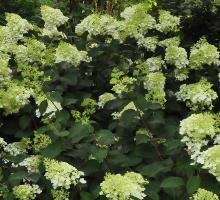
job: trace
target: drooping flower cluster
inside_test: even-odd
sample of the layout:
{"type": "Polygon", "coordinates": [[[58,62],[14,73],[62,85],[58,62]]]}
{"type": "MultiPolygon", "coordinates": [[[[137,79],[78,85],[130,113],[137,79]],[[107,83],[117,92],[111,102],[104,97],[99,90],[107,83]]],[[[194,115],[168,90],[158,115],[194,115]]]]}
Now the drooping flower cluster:
{"type": "Polygon", "coordinates": [[[54,200],[69,200],[69,192],[66,190],[62,188],[60,189],[53,189],[51,192],[53,199],[54,200]]]}
{"type": "Polygon", "coordinates": [[[145,65],[146,63],[146,68],[150,69],[149,70],[149,72],[152,72],[161,71],[163,66],[164,66],[165,62],[163,61],[161,56],[156,56],[158,57],[152,57],[147,59],[144,63],[145,65]]]}
{"type": "Polygon", "coordinates": [[[140,174],[133,172],[128,172],[123,175],[119,174],[108,174],[104,177],[104,181],[100,184],[101,188],[101,192],[100,193],[101,195],[105,195],[108,199],[113,200],[128,200],[134,198],[142,200],[147,196],[144,193],[144,189],[145,191],[144,185],[148,183],[140,174]]]}
{"type": "Polygon", "coordinates": [[[33,148],[35,152],[39,152],[44,149],[50,144],[52,143],[52,142],[51,138],[47,135],[46,134],[42,134],[35,132],[33,142],[33,148]]]}
{"type": "Polygon", "coordinates": [[[180,126],[180,134],[184,136],[184,138],[187,137],[187,140],[197,141],[200,142],[200,141],[205,139],[207,136],[214,137],[215,134],[217,130],[215,124],[216,122],[214,117],[213,114],[205,112],[206,113],[193,114],[191,115],[187,118],[181,121],[180,126]]]}
{"type": "Polygon", "coordinates": [[[138,110],[135,105],[134,102],[131,102],[127,104],[120,112],[116,112],[112,113],[113,118],[115,119],[119,119],[125,111],[130,110],[138,111],[138,110]]]}
{"type": "Polygon", "coordinates": [[[14,195],[16,199],[21,200],[34,200],[37,196],[39,194],[42,192],[38,185],[22,184],[24,185],[19,185],[14,187],[13,190],[13,195],[14,195]]]}
{"type": "Polygon", "coordinates": [[[204,189],[200,188],[190,199],[191,200],[219,200],[218,196],[212,192],[208,191],[204,189]]]}
{"type": "Polygon", "coordinates": [[[205,38],[201,38],[191,49],[191,52],[189,60],[189,65],[191,69],[201,69],[205,66],[203,65],[218,65],[220,64],[219,57],[219,53],[217,48],[213,45],[209,44],[205,38]]]}
{"type": "Polygon", "coordinates": [[[65,35],[61,32],[59,32],[57,28],[62,25],[68,21],[68,17],[64,16],[62,12],[58,9],[55,9],[45,5],[43,6],[41,6],[41,12],[42,18],[44,21],[45,22],[43,32],[42,34],[50,37],[57,36],[63,36],[65,35]]]}
{"type": "Polygon", "coordinates": [[[63,62],[65,62],[64,61],[72,64],[77,67],[80,63],[81,62],[83,61],[88,62],[92,59],[87,56],[87,52],[83,51],[79,51],[76,47],[70,44],[65,42],[61,42],[58,47],[57,47],[55,56],[56,58],[56,63],[63,62]]]}
{"type": "Polygon", "coordinates": [[[17,165],[21,166],[26,167],[28,172],[31,173],[38,173],[39,171],[39,166],[42,160],[41,156],[37,155],[33,155],[31,156],[30,156],[26,158],[21,162],[17,165]]]}
{"type": "Polygon", "coordinates": [[[166,101],[165,95],[166,96],[164,89],[165,85],[165,77],[163,73],[161,72],[153,72],[148,74],[145,81],[144,82],[144,86],[148,91],[148,92],[145,96],[146,99],[151,102],[154,103],[160,104],[163,107],[166,101]]]}
{"type": "Polygon", "coordinates": [[[23,86],[17,82],[12,82],[12,81],[7,84],[7,88],[4,88],[0,89],[0,108],[4,108],[6,114],[14,113],[19,111],[19,109],[23,107],[29,102],[29,98],[32,94],[33,93],[32,89],[28,89],[23,86]]]}
{"type": "Polygon", "coordinates": [[[186,68],[186,66],[187,66],[189,62],[188,63],[187,53],[185,49],[181,47],[174,46],[170,46],[166,48],[166,52],[165,59],[168,64],[173,65],[179,69],[186,68]]]}
{"type": "Polygon", "coordinates": [[[220,181],[220,163],[219,154],[220,150],[219,139],[219,114],[205,112],[198,114],[193,114],[189,117],[181,121],[180,126],[180,134],[184,136],[182,141],[186,143],[189,152],[191,156],[195,163],[202,164],[202,167],[209,170],[210,173],[216,176],[217,180],[220,181]],[[207,146],[211,139],[215,145],[213,146],[207,146]],[[206,148],[208,150],[202,150],[206,148]]]}
{"type": "Polygon", "coordinates": [[[159,30],[161,32],[166,33],[171,32],[175,32],[179,30],[180,18],[175,16],[172,16],[170,12],[169,11],[161,10],[159,12],[159,24],[156,25],[157,30],[159,30]]]}
{"type": "Polygon", "coordinates": [[[155,52],[155,51],[157,47],[157,45],[159,41],[157,36],[152,36],[154,37],[142,37],[138,38],[137,42],[138,46],[143,47],[149,51],[154,52],[155,52]]]}
{"type": "Polygon", "coordinates": [[[99,108],[103,108],[106,103],[110,101],[115,99],[116,97],[111,93],[105,93],[99,96],[99,100],[97,104],[99,107],[99,108]]]}
{"type": "Polygon", "coordinates": [[[69,164],[65,162],[59,161],[53,159],[45,158],[43,162],[44,162],[45,170],[46,170],[45,177],[51,182],[54,189],[61,187],[67,189],[69,189],[72,184],[75,185],[80,182],[81,183],[85,183],[85,180],[81,177],[85,174],[82,172],[77,170],[76,168],[69,164]]]}
{"type": "Polygon", "coordinates": [[[132,91],[132,88],[130,86],[135,83],[136,79],[132,77],[127,76],[124,72],[116,68],[115,68],[112,70],[110,84],[112,84],[113,85],[112,90],[113,91],[120,96],[124,92],[128,92],[132,91]]]}
{"type": "Polygon", "coordinates": [[[97,105],[96,101],[90,98],[85,98],[81,104],[82,108],[83,106],[84,111],[82,112],[81,112],[77,110],[71,110],[71,113],[74,118],[75,118],[76,122],[79,122],[83,124],[88,124],[91,116],[93,114],[96,112],[96,105],[97,105]]]}
{"type": "Polygon", "coordinates": [[[192,84],[185,85],[187,84],[185,84],[181,85],[179,90],[176,94],[178,100],[182,100],[182,101],[186,102],[187,107],[191,108],[193,110],[203,110],[207,108],[211,110],[213,108],[212,101],[218,98],[217,94],[212,88],[212,84],[205,79],[201,79],[199,82],[192,84]]]}
{"type": "Polygon", "coordinates": [[[197,162],[198,162],[203,165],[202,167],[209,170],[209,172],[215,176],[216,176],[217,180],[220,181],[220,145],[215,145],[211,147],[207,149],[208,150],[202,152],[200,157],[197,162]]]}

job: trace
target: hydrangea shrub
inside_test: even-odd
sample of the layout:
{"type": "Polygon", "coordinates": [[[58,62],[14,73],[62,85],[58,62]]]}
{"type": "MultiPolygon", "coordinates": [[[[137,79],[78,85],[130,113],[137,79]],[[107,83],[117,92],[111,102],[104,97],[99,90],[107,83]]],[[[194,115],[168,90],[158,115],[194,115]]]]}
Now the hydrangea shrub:
{"type": "Polygon", "coordinates": [[[41,7],[42,25],[31,23],[16,14],[6,12],[5,19],[6,23],[0,27],[0,132],[0,197],[4,199],[53,199],[57,200],[78,199],[86,200],[101,199],[119,200],[142,199],[201,199],[205,196],[210,199],[218,199],[217,194],[199,188],[207,181],[212,180],[212,175],[217,178],[215,184],[217,188],[220,177],[220,152],[218,100],[219,51],[217,47],[209,43],[204,36],[189,48],[185,46],[181,36],[180,17],[174,16],[168,11],[157,9],[155,2],[150,1],[127,7],[118,18],[106,14],[94,13],[84,19],[73,29],[68,29],[68,19],[60,10],[45,6],[41,7]]]}

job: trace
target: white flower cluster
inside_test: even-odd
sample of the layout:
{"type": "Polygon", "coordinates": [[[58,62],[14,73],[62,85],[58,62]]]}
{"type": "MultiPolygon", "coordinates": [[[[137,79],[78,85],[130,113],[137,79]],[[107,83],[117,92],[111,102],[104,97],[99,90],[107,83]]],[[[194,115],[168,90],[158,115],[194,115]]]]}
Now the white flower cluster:
{"type": "Polygon", "coordinates": [[[51,190],[51,195],[52,193],[53,200],[69,200],[69,192],[66,190],[62,188],[60,189],[55,189],[51,190]]]}
{"type": "Polygon", "coordinates": [[[46,48],[46,46],[41,42],[35,39],[27,39],[27,42],[26,40],[25,45],[18,45],[14,48],[14,52],[16,59],[17,62],[23,63],[27,62],[28,63],[39,62],[43,62],[43,58],[45,54],[44,52],[46,48]]]}
{"type": "Polygon", "coordinates": [[[81,35],[85,33],[86,32],[88,32],[88,38],[98,35],[104,35],[111,36],[115,39],[121,40],[120,35],[120,31],[121,31],[125,28],[123,23],[120,21],[118,21],[111,16],[109,15],[92,14],[82,20],[81,23],[76,26],[75,29],[76,34],[81,35]]]}
{"type": "Polygon", "coordinates": [[[181,121],[180,126],[180,134],[184,136],[184,138],[182,139],[189,141],[189,140],[197,142],[202,142],[202,140],[205,140],[207,136],[210,136],[212,139],[215,135],[217,130],[215,124],[216,122],[214,117],[213,114],[207,112],[203,112],[205,113],[193,114],[191,115],[187,118],[181,121]]]}
{"type": "Polygon", "coordinates": [[[189,68],[184,68],[178,69],[178,68],[174,70],[174,76],[177,80],[182,81],[183,81],[189,78],[189,68]]]}
{"type": "Polygon", "coordinates": [[[2,59],[0,59],[0,81],[1,85],[6,84],[6,82],[10,80],[10,75],[12,71],[9,67],[8,64],[8,60],[2,59]]]}
{"type": "Polygon", "coordinates": [[[13,142],[15,143],[10,143],[5,146],[4,149],[5,152],[8,153],[12,156],[16,156],[18,155],[27,153],[27,150],[25,145],[21,142],[13,142]]]}
{"type": "Polygon", "coordinates": [[[39,171],[39,166],[41,162],[42,158],[41,160],[41,156],[37,155],[32,155],[26,158],[21,162],[17,165],[21,166],[26,167],[29,173],[38,173],[39,171]]]}
{"type": "Polygon", "coordinates": [[[165,59],[168,64],[176,66],[179,69],[186,68],[186,67],[189,63],[187,56],[187,53],[185,49],[181,47],[174,46],[170,46],[166,48],[166,50],[165,59]]]}
{"type": "Polygon", "coordinates": [[[34,185],[26,184],[22,184],[24,185],[19,185],[14,187],[13,190],[13,194],[16,199],[21,200],[32,200],[36,199],[38,193],[39,195],[42,191],[39,187],[38,185],[32,184],[34,185]]]}
{"type": "Polygon", "coordinates": [[[22,18],[18,15],[11,13],[7,13],[6,15],[6,19],[7,23],[6,26],[0,26],[0,57],[6,59],[6,60],[10,58],[11,57],[7,54],[10,53],[14,50],[13,49],[19,40],[23,40],[24,34],[28,33],[28,31],[33,29],[33,26],[26,20],[22,18]]]}
{"type": "Polygon", "coordinates": [[[160,104],[163,108],[166,101],[165,95],[166,96],[164,88],[165,86],[165,81],[166,79],[163,73],[161,72],[152,72],[147,75],[145,80],[144,82],[144,86],[148,91],[148,92],[145,96],[146,100],[151,102],[154,103],[160,104]]]}
{"type": "Polygon", "coordinates": [[[134,102],[131,102],[127,104],[120,112],[116,112],[112,113],[113,118],[115,119],[119,119],[125,111],[130,110],[138,111],[138,110],[135,105],[134,102]]]}
{"type": "Polygon", "coordinates": [[[168,38],[164,40],[160,41],[158,45],[163,47],[176,46],[178,47],[180,44],[180,37],[176,36],[174,37],[168,38]]]}
{"type": "Polygon", "coordinates": [[[175,16],[171,15],[169,11],[161,10],[159,12],[159,24],[156,25],[157,30],[164,33],[173,32],[175,32],[179,30],[180,18],[175,16]]]}
{"type": "Polygon", "coordinates": [[[200,109],[203,110],[207,108],[211,110],[213,108],[212,101],[216,99],[217,99],[218,95],[217,94],[212,88],[212,84],[205,79],[201,79],[199,82],[192,84],[185,85],[187,84],[185,84],[181,85],[179,90],[176,94],[178,100],[181,100],[185,102],[188,107],[195,111],[200,109]]]}
{"type": "Polygon", "coordinates": [[[195,163],[203,164],[202,165],[202,167],[209,170],[209,172],[215,176],[216,176],[217,180],[220,181],[220,157],[219,159],[220,146],[218,142],[219,135],[216,134],[219,132],[219,115],[214,114],[206,112],[198,114],[193,114],[189,117],[181,121],[180,126],[180,134],[184,136],[182,140],[182,141],[186,143],[187,147],[192,159],[193,159],[195,163]],[[206,147],[207,146],[210,139],[214,140],[215,145],[211,147],[206,147]],[[205,146],[207,150],[202,150],[205,146]]]}
{"type": "Polygon", "coordinates": [[[101,195],[105,195],[108,199],[113,200],[129,200],[134,198],[137,199],[141,200],[145,198],[146,196],[144,193],[145,187],[144,189],[144,185],[148,183],[140,174],[133,172],[128,172],[123,175],[119,174],[108,174],[104,177],[104,181],[100,184],[101,188],[100,196],[101,195]]]}
{"type": "Polygon", "coordinates": [[[210,173],[214,175],[220,183],[220,180],[220,149],[220,145],[215,145],[209,148],[205,151],[201,152],[200,159],[199,159],[196,161],[203,165],[202,167],[205,169],[208,169],[210,173]]]}
{"type": "Polygon", "coordinates": [[[29,104],[29,97],[33,94],[33,90],[32,89],[28,89],[16,82],[12,82],[12,81],[7,84],[7,88],[5,90],[4,88],[0,89],[0,108],[4,108],[6,114],[9,114],[18,112],[20,108],[21,108],[27,104],[28,102],[29,104]]]}
{"type": "Polygon", "coordinates": [[[55,53],[56,61],[54,62],[58,63],[61,62],[65,62],[63,61],[73,64],[74,66],[78,66],[82,61],[89,62],[91,61],[91,58],[87,56],[87,52],[83,51],[79,51],[76,47],[68,43],[64,42],[60,42],[60,43],[56,49],[56,55],[55,53]]]}
{"type": "Polygon", "coordinates": [[[41,12],[42,18],[44,21],[45,22],[43,32],[42,34],[50,37],[57,36],[63,36],[65,35],[61,32],[59,32],[57,28],[62,25],[66,23],[67,22],[69,18],[63,15],[63,14],[59,9],[55,9],[45,5],[43,6],[41,6],[41,12]]]}
{"type": "Polygon", "coordinates": [[[106,103],[110,101],[115,99],[116,97],[111,93],[105,93],[99,96],[99,100],[97,104],[99,108],[103,108],[106,103]]]}
{"type": "Polygon", "coordinates": [[[155,52],[155,51],[157,47],[157,43],[158,45],[159,40],[157,36],[152,36],[154,37],[142,37],[138,38],[137,42],[138,46],[146,48],[148,51],[155,52]]]}
{"type": "Polygon", "coordinates": [[[152,57],[147,59],[144,63],[149,70],[149,72],[151,72],[162,71],[162,67],[165,66],[165,62],[163,61],[161,56],[156,56],[158,57],[152,57]]]}
{"type": "Polygon", "coordinates": [[[112,90],[113,91],[120,96],[124,92],[128,92],[132,91],[132,88],[129,87],[136,82],[136,78],[130,77],[126,75],[125,74],[124,72],[116,68],[115,68],[112,70],[110,84],[112,84],[113,85],[112,90]]]}
{"type": "Polygon", "coordinates": [[[192,200],[219,200],[218,196],[212,192],[206,190],[201,188],[199,188],[197,192],[189,199],[192,200]]]}
{"type": "Polygon", "coordinates": [[[205,66],[203,65],[218,65],[220,64],[219,57],[219,53],[217,47],[216,47],[213,45],[209,44],[205,38],[201,38],[191,49],[191,52],[189,60],[189,65],[191,69],[201,69],[205,66]]]}
{"type": "Polygon", "coordinates": [[[7,13],[6,15],[6,19],[7,23],[6,26],[8,30],[7,30],[10,34],[10,35],[15,42],[16,43],[17,41],[22,39],[24,34],[28,33],[28,31],[33,29],[33,27],[27,20],[22,18],[18,15],[13,13],[7,13]]]}
{"type": "Polygon", "coordinates": [[[69,164],[65,162],[59,161],[53,159],[45,158],[43,162],[44,162],[45,170],[46,170],[45,177],[49,180],[50,180],[52,184],[54,189],[59,188],[57,187],[62,187],[66,189],[69,189],[71,185],[71,184],[75,185],[80,182],[81,183],[85,183],[85,179],[81,177],[85,174],[82,172],[77,170],[76,168],[69,164]]]}

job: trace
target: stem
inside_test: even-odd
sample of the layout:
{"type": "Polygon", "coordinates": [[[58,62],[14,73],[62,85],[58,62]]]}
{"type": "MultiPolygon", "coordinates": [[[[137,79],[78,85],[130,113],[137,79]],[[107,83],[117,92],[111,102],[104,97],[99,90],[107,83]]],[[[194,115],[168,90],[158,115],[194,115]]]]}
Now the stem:
{"type": "Polygon", "coordinates": [[[98,0],[93,0],[95,11],[97,14],[98,10],[98,0]]]}

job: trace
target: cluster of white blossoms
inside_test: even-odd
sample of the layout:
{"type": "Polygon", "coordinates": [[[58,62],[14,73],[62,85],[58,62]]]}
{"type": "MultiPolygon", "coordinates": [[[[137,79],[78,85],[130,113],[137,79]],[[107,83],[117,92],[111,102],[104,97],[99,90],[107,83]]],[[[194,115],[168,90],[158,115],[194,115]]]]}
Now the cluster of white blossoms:
{"type": "Polygon", "coordinates": [[[81,177],[84,176],[84,173],[78,170],[74,167],[66,162],[54,160],[55,159],[44,158],[44,161],[43,161],[45,168],[46,171],[45,176],[51,182],[54,189],[61,187],[67,189],[69,189],[72,184],[75,185],[78,183],[83,183],[87,182],[81,177]]]}
{"type": "Polygon", "coordinates": [[[149,72],[163,71],[162,70],[162,69],[165,65],[165,62],[163,61],[161,56],[156,56],[158,57],[152,57],[147,59],[144,63],[149,70],[149,72]]]}
{"type": "Polygon", "coordinates": [[[166,79],[163,73],[161,72],[152,72],[147,75],[145,80],[144,82],[144,86],[148,91],[148,92],[145,96],[146,99],[150,102],[160,104],[163,108],[166,101],[166,96],[164,88],[165,86],[165,81],[166,79]]]}
{"type": "Polygon", "coordinates": [[[178,47],[180,44],[180,37],[176,36],[174,37],[168,38],[161,41],[160,41],[158,45],[163,47],[176,46],[178,47]]]}
{"type": "Polygon", "coordinates": [[[164,33],[175,32],[179,30],[180,18],[172,15],[171,14],[169,11],[161,10],[159,12],[159,24],[156,25],[157,30],[159,30],[159,31],[164,33]]]}
{"type": "Polygon", "coordinates": [[[29,97],[33,94],[33,90],[32,89],[28,89],[23,86],[16,81],[11,81],[7,84],[7,88],[0,88],[0,108],[4,108],[6,114],[14,113],[19,111],[19,109],[23,107],[28,103],[29,103],[29,97]]]}
{"type": "Polygon", "coordinates": [[[143,178],[140,174],[133,172],[128,172],[123,175],[119,174],[108,174],[104,177],[104,181],[100,184],[101,188],[101,190],[100,195],[104,195],[105,196],[110,200],[129,200],[134,198],[137,199],[141,200],[145,198],[146,197],[144,185],[148,183],[148,181],[143,178]]]}
{"type": "Polygon", "coordinates": [[[158,45],[159,40],[157,36],[152,36],[154,37],[142,37],[138,38],[137,42],[138,46],[143,47],[147,50],[152,52],[156,52],[155,51],[157,47],[157,43],[158,45]]]}
{"type": "Polygon", "coordinates": [[[21,142],[13,142],[15,143],[10,143],[5,146],[4,149],[5,152],[12,156],[16,156],[18,155],[27,153],[27,149],[25,145],[21,142]]]}
{"type": "Polygon", "coordinates": [[[219,157],[220,153],[219,132],[219,114],[205,112],[198,114],[193,114],[187,118],[181,121],[180,126],[180,133],[183,137],[182,141],[186,143],[189,152],[194,163],[198,163],[202,165],[202,168],[210,170],[208,172],[212,174],[218,179],[216,180],[220,181],[220,161],[219,157]],[[211,139],[215,145],[213,146],[208,145],[211,139]]]}
{"type": "Polygon", "coordinates": [[[199,82],[191,84],[186,85],[186,84],[181,85],[179,91],[176,93],[177,99],[182,101],[186,102],[187,107],[195,111],[198,110],[210,109],[211,110],[213,108],[212,101],[218,98],[218,96],[216,92],[212,89],[212,84],[205,79],[201,79],[199,82]]]}
{"type": "Polygon", "coordinates": [[[45,51],[46,47],[43,43],[35,39],[34,39],[31,38],[26,40],[24,45],[17,45],[14,49],[13,53],[15,54],[16,61],[20,63],[24,63],[26,62],[30,63],[37,62],[43,62],[43,59],[45,55],[45,51]]]}
{"type": "Polygon", "coordinates": [[[26,167],[28,172],[31,173],[38,173],[39,171],[39,166],[42,160],[41,156],[39,155],[32,155],[26,158],[21,162],[17,165],[21,166],[26,167]]]}
{"type": "Polygon", "coordinates": [[[138,111],[137,107],[135,106],[134,102],[131,102],[127,104],[120,112],[116,112],[112,113],[113,118],[115,119],[119,119],[125,111],[130,110],[138,111]]]}
{"type": "Polygon", "coordinates": [[[113,91],[120,96],[121,96],[123,92],[131,92],[132,90],[132,88],[130,86],[136,82],[136,78],[127,76],[124,72],[119,69],[115,68],[112,70],[110,84],[113,85],[112,90],[113,91]]]}
{"type": "Polygon", "coordinates": [[[111,101],[117,98],[111,93],[105,93],[99,96],[99,100],[97,104],[99,108],[103,108],[107,102],[111,101]]]}
{"type": "Polygon", "coordinates": [[[62,188],[60,189],[55,189],[51,190],[51,194],[53,198],[53,200],[69,200],[69,192],[66,190],[62,188]]]}
{"type": "Polygon", "coordinates": [[[41,12],[42,18],[44,21],[45,22],[43,32],[42,34],[50,37],[57,36],[64,36],[64,34],[63,33],[58,31],[58,27],[64,24],[68,21],[69,18],[63,15],[63,14],[59,9],[55,9],[45,5],[43,6],[41,6],[41,12]]]}
{"type": "Polygon", "coordinates": [[[199,188],[197,192],[189,199],[192,200],[219,200],[218,196],[212,192],[206,190],[201,188],[199,188]]]}
{"type": "Polygon", "coordinates": [[[88,57],[86,51],[80,51],[74,46],[68,43],[64,42],[60,42],[60,43],[56,49],[56,55],[55,53],[56,61],[54,62],[58,63],[60,62],[64,62],[64,61],[72,64],[77,67],[82,61],[89,62],[91,61],[91,58],[88,57]]]}
{"type": "Polygon", "coordinates": [[[210,171],[208,172],[212,174],[218,179],[216,180],[220,181],[220,145],[218,144],[219,145],[215,145],[209,148],[205,151],[202,152],[200,158],[196,161],[201,164],[202,164],[202,168],[207,169],[210,171]]]}
{"type": "Polygon", "coordinates": [[[186,66],[187,66],[189,62],[187,57],[187,53],[185,49],[181,47],[174,46],[170,46],[166,48],[166,52],[165,57],[166,63],[167,63],[171,65],[175,65],[174,66],[179,69],[186,68],[186,66]]]}
{"type": "Polygon", "coordinates": [[[219,57],[219,53],[217,47],[216,47],[213,45],[209,44],[205,38],[201,38],[191,49],[191,51],[189,61],[189,65],[191,69],[201,69],[205,66],[203,65],[218,65],[220,64],[219,57]]]}
{"type": "Polygon", "coordinates": [[[0,67],[1,65],[0,70],[0,82],[2,85],[6,83],[4,82],[8,82],[10,79],[10,75],[12,71],[8,66],[8,60],[2,59],[0,57],[0,67]]]}
{"type": "Polygon", "coordinates": [[[41,193],[42,191],[39,187],[38,185],[32,184],[34,185],[28,184],[22,184],[24,185],[19,185],[14,187],[13,190],[13,194],[16,199],[21,200],[32,200],[36,199],[37,195],[41,193]]]}

